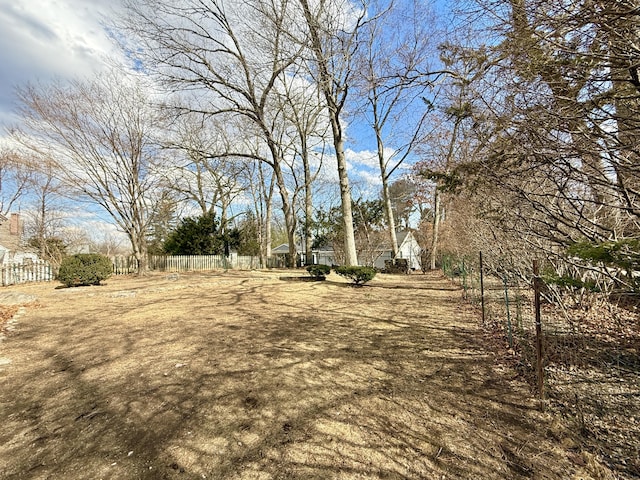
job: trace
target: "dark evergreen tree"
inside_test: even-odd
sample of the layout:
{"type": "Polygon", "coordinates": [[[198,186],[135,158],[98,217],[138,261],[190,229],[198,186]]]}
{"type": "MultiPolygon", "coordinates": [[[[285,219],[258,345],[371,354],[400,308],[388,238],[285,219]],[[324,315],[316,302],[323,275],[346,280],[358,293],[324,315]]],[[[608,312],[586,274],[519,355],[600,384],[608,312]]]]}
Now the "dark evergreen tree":
{"type": "Polygon", "coordinates": [[[171,255],[216,255],[223,254],[225,250],[225,242],[223,236],[218,234],[217,222],[214,212],[209,212],[199,217],[188,217],[183,219],[178,227],[169,234],[164,244],[163,249],[164,253],[171,255]]]}
{"type": "Polygon", "coordinates": [[[244,218],[240,223],[238,228],[231,231],[230,233],[232,244],[237,245],[237,251],[239,255],[256,256],[260,255],[259,224],[254,212],[247,211],[244,218]],[[234,234],[238,238],[234,239],[234,234]]]}

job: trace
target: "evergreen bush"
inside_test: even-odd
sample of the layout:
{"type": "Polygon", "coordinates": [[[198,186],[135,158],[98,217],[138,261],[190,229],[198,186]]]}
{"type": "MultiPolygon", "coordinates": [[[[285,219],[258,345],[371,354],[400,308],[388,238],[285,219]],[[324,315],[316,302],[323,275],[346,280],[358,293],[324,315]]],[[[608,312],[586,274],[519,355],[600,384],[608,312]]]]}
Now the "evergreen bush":
{"type": "Polygon", "coordinates": [[[337,274],[347,278],[351,279],[355,285],[361,285],[371,280],[375,277],[376,273],[376,269],[372,267],[360,266],[342,266],[334,268],[334,270],[337,274]]]}
{"type": "Polygon", "coordinates": [[[310,265],[306,268],[310,275],[315,278],[320,280],[324,280],[331,270],[330,266],[322,264],[316,265],[310,265]]]}
{"type": "Polygon", "coordinates": [[[58,280],[68,287],[76,286],[99,285],[102,280],[109,278],[112,273],[113,269],[111,260],[106,256],[98,254],[77,254],[72,256],[66,257],[62,260],[58,274],[58,280]]]}

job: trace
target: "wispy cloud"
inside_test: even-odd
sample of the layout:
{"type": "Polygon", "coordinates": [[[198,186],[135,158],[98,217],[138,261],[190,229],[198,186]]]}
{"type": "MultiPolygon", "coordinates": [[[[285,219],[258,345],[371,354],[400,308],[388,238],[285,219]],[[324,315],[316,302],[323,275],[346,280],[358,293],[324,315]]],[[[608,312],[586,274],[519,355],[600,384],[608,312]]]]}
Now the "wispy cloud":
{"type": "Polygon", "coordinates": [[[0,122],[9,124],[12,117],[14,88],[29,81],[46,81],[54,77],[68,78],[74,76],[83,76],[99,70],[104,66],[104,57],[118,55],[115,45],[109,39],[103,27],[104,19],[112,15],[120,4],[119,0],[31,0],[20,2],[13,0],[0,0],[0,100],[0,122]]]}
{"type": "Polygon", "coordinates": [[[351,149],[345,149],[345,155],[351,169],[356,169],[360,167],[377,168],[379,169],[378,164],[378,160],[376,152],[368,150],[355,151],[351,149]]]}

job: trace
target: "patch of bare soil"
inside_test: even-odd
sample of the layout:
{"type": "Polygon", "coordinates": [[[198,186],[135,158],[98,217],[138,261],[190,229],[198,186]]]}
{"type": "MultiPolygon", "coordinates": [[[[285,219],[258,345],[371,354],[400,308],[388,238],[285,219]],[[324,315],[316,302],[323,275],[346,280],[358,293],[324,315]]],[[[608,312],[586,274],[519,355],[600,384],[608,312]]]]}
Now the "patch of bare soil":
{"type": "Polygon", "coordinates": [[[497,363],[493,353],[485,347],[476,316],[460,302],[460,291],[437,275],[379,276],[364,288],[353,288],[332,274],[326,282],[293,282],[278,280],[284,272],[231,272],[111,279],[103,286],[56,290],[52,283],[8,288],[37,298],[38,308],[28,308],[0,345],[0,381],[0,480],[15,479],[567,479],[614,478],[596,457],[565,441],[572,436],[559,419],[539,412],[526,384],[510,369],[497,363]]]}
{"type": "Polygon", "coordinates": [[[17,305],[0,305],[0,334],[5,333],[7,326],[9,322],[14,316],[17,312],[19,308],[17,305]]]}

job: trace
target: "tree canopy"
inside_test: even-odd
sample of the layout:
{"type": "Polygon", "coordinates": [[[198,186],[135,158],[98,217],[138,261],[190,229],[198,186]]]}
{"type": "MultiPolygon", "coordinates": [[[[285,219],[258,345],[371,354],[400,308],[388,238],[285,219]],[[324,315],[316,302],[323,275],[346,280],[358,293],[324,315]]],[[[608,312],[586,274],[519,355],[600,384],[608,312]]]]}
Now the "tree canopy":
{"type": "Polygon", "coordinates": [[[163,248],[164,253],[171,255],[216,255],[223,254],[225,246],[224,242],[225,238],[218,234],[218,223],[216,220],[214,212],[209,212],[197,217],[187,217],[181,220],[180,224],[173,231],[169,233],[164,243],[163,248]]]}

